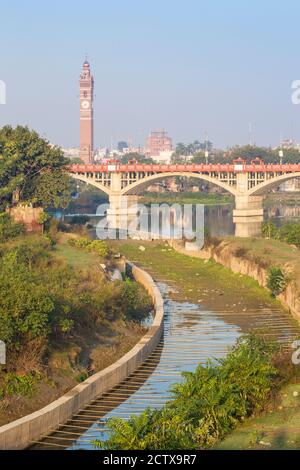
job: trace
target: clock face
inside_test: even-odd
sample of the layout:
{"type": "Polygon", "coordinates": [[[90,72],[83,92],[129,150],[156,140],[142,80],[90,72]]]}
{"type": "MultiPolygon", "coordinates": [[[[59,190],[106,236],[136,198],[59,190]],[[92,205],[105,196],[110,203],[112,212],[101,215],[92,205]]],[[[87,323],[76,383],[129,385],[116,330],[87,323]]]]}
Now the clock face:
{"type": "Polygon", "coordinates": [[[81,102],[81,106],[83,109],[87,109],[91,106],[90,105],[89,101],[85,100],[81,102]]]}

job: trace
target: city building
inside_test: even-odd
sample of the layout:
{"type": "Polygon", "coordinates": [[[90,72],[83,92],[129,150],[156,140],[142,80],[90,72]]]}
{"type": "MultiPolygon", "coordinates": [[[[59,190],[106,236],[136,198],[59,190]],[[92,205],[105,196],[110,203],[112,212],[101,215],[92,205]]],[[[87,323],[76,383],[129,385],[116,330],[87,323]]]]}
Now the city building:
{"type": "Polygon", "coordinates": [[[94,161],[99,162],[109,157],[109,153],[110,153],[109,149],[106,147],[99,147],[94,153],[94,161]]]}
{"type": "Polygon", "coordinates": [[[64,154],[65,157],[70,159],[71,160],[73,159],[80,158],[80,153],[79,148],[75,147],[76,148],[63,148],[62,150],[64,154]]]}
{"type": "Polygon", "coordinates": [[[93,163],[94,159],[93,136],[93,109],[94,87],[94,80],[91,74],[89,61],[85,60],[82,69],[79,82],[80,90],[80,158],[85,164],[93,163]]]}
{"type": "Polygon", "coordinates": [[[158,154],[160,155],[153,156],[155,155],[151,155],[151,157],[155,162],[163,164],[170,164],[171,162],[171,158],[174,152],[172,151],[162,151],[158,154]]]}
{"type": "Polygon", "coordinates": [[[162,152],[172,152],[172,140],[167,134],[166,130],[155,130],[151,132],[146,141],[145,150],[145,155],[152,158],[159,157],[162,152]]]}

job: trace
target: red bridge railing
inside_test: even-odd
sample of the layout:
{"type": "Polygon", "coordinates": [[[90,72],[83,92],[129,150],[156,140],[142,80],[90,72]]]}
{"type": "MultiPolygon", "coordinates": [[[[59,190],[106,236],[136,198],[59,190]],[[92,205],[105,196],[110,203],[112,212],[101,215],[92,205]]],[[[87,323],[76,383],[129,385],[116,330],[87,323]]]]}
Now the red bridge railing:
{"type": "Polygon", "coordinates": [[[237,160],[230,164],[149,164],[131,163],[125,164],[115,163],[93,164],[74,164],[69,167],[71,173],[97,173],[120,172],[152,172],[156,173],[181,172],[231,172],[235,173],[244,172],[300,172],[300,164],[265,164],[260,161],[253,161],[249,164],[247,164],[243,161],[237,160]]]}

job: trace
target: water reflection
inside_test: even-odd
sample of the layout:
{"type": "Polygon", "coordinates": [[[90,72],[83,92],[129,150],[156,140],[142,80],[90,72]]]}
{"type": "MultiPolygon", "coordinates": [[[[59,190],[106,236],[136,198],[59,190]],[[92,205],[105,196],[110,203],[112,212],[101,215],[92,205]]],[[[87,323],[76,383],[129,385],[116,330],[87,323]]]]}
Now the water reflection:
{"type": "MultiPolygon", "coordinates": [[[[240,231],[233,219],[233,205],[225,205],[205,206],[204,213],[205,228],[208,229],[212,236],[231,236],[235,235],[239,236],[239,234],[245,232],[245,224],[247,225],[249,236],[259,235],[263,220],[273,220],[276,225],[279,226],[286,222],[296,222],[300,221],[300,206],[289,206],[282,203],[271,207],[265,208],[264,213],[264,217],[259,220],[252,218],[242,222],[242,229],[240,231]]],[[[96,231],[96,226],[101,217],[95,215],[95,212],[92,212],[93,207],[88,210],[86,208],[84,213],[89,215],[89,225],[94,228],[88,229],[92,239],[97,238],[96,231]]],[[[66,221],[72,220],[73,216],[81,213],[77,209],[74,214],[67,213],[64,217],[66,221]]],[[[55,211],[54,214],[58,219],[62,217],[62,211],[55,211]]]]}

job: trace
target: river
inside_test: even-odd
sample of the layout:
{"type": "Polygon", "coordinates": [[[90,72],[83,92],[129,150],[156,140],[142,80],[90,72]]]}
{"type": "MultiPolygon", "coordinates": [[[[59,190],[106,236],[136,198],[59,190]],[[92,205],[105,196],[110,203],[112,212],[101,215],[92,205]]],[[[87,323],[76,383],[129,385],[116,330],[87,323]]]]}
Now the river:
{"type": "MultiPolygon", "coordinates": [[[[212,236],[226,236],[234,235],[235,231],[235,225],[233,222],[233,205],[229,204],[221,205],[208,205],[204,207],[204,221],[205,227],[212,236]]],[[[282,225],[285,222],[296,222],[300,221],[300,205],[289,205],[283,201],[269,207],[265,207],[264,212],[264,220],[272,220],[278,226],[282,225]]],[[[74,215],[83,215],[88,214],[89,218],[89,222],[94,228],[90,230],[90,235],[92,238],[96,238],[96,233],[95,228],[97,224],[102,217],[96,215],[97,208],[97,204],[91,202],[90,204],[84,207],[78,206],[74,203],[72,205],[72,210],[66,210],[65,215],[65,220],[67,221],[72,219],[74,215]]],[[[53,214],[58,218],[62,217],[62,212],[58,210],[53,214]]]]}

